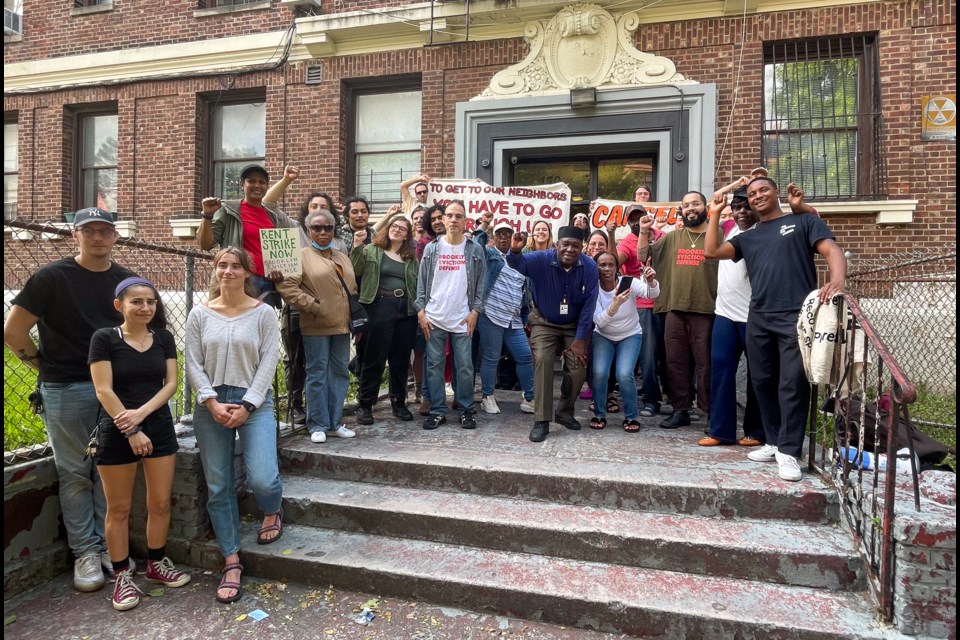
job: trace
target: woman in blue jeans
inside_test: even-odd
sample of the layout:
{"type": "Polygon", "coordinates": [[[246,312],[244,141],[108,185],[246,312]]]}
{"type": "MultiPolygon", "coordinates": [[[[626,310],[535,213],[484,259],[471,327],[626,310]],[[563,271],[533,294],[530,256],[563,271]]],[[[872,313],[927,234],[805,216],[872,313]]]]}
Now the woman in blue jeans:
{"type": "Polygon", "coordinates": [[[198,394],[194,414],[194,428],[209,495],[207,508],[225,563],[216,598],[221,603],[236,602],[242,595],[241,577],[243,569],[238,556],[241,547],[239,514],[234,477],[234,451],[236,439],[240,439],[248,484],[265,516],[256,541],[261,544],[276,542],[283,533],[281,505],[282,491],[276,450],[277,440],[271,387],[279,359],[279,330],[277,316],[273,308],[254,297],[250,258],[242,248],[226,247],[215,256],[213,280],[208,303],[193,308],[188,318],[185,331],[185,366],[188,381],[198,394]]]}
{"type": "MultiPolygon", "coordinates": [[[[623,427],[626,432],[639,432],[636,380],[634,372],[642,343],[641,329],[636,311],[636,301],[637,297],[656,298],[660,292],[653,268],[645,267],[641,278],[633,278],[621,291],[617,256],[609,251],[596,256],[599,276],[598,298],[594,314],[594,330],[592,342],[593,364],[593,391],[596,398],[606,398],[609,370],[613,363],[623,399],[624,422],[623,427]]],[[[595,401],[594,416],[590,423],[591,429],[603,429],[606,425],[606,404],[595,401]]]]}

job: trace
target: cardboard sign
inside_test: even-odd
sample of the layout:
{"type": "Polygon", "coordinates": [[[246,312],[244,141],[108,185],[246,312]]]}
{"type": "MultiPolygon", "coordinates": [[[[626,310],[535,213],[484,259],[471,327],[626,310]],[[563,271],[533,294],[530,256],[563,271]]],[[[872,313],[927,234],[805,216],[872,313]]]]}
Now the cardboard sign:
{"type": "Polygon", "coordinates": [[[433,179],[429,184],[428,204],[446,204],[455,199],[461,200],[465,203],[467,221],[466,228],[472,231],[476,226],[477,219],[489,212],[493,214],[491,229],[501,222],[507,221],[517,231],[531,233],[534,223],[543,220],[550,224],[554,239],[558,228],[567,224],[572,190],[564,183],[524,187],[514,186],[495,187],[481,181],[456,179],[433,179]]]}
{"type": "Polygon", "coordinates": [[[301,250],[299,230],[295,228],[260,229],[261,245],[265,273],[269,274],[273,271],[280,271],[285,277],[300,274],[302,270],[301,250]]]}

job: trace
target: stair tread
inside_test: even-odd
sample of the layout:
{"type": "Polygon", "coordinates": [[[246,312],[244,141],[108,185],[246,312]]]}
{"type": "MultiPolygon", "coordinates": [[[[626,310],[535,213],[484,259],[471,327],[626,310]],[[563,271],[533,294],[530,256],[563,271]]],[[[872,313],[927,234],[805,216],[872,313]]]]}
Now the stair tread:
{"type": "Polygon", "coordinates": [[[692,515],[634,511],[424,489],[284,474],[284,496],[286,500],[323,503],[338,506],[420,516],[424,514],[487,525],[512,525],[521,523],[530,528],[555,530],[573,535],[603,534],[625,538],[651,538],[668,542],[674,541],[710,547],[718,551],[729,548],[740,550],[747,548],[758,553],[855,558],[857,554],[852,540],[839,526],[775,520],[731,519],[692,515]]]}
{"type": "MultiPolygon", "coordinates": [[[[458,585],[457,593],[467,588],[532,595],[549,605],[552,600],[571,600],[616,612],[644,611],[679,616],[685,620],[729,622],[780,633],[784,630],[814,634],[835,634],[839,637],[876,638],[898,638],[902,636],[875,622],[875,611],[863,594],[656,570],[454,545],[355,533],[290,524],[286,525],[281,544],[256,545],[257,522],[247,522],[241,526],[245,563],[269,563],[269,572],[279,577],[294,569],[325,581],[323,566],[334,566],[370,576],[389,576],[413,585],[421,581],[458,585]]],[[[213,541],[205,542],[211,559],[220,555],[213,541]]]]}

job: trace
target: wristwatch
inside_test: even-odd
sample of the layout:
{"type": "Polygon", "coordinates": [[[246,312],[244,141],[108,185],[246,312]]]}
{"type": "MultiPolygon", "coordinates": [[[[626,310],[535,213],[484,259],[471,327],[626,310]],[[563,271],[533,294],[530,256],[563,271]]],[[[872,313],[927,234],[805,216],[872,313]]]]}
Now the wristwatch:
{"type": "Polygon", "coordinates": [[[252,403],[248,401],[242,401],[241,406],[247,410],[249,414],[250,413],[254,412],[257,408],[257,406],[252,403]]]}

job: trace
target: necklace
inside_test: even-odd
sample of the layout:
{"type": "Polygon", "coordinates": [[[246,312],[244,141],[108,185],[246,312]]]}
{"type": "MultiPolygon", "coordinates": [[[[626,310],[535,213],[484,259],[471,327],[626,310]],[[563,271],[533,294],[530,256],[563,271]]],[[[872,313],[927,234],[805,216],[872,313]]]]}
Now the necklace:
{"type": "Polygon", "coordinates": [[[145,337],[141,340],[137,340],[130,332],[124,331],[124,336],[131,341],[136,343],[140,351],[144,351],[146,348],[146,342],[150,339],[152,335],[152,331],[148,331],[145,337]]]}
{"type": "Polygon", "coordinates": [[[684,228],[687,236],[691,241],[691,245],[690,243],[691,248],[695,248],[697,243],[703,236],[706,233],[704,232],[699,233],[696,238],[693,238],[688,229],[684,228]]]}

